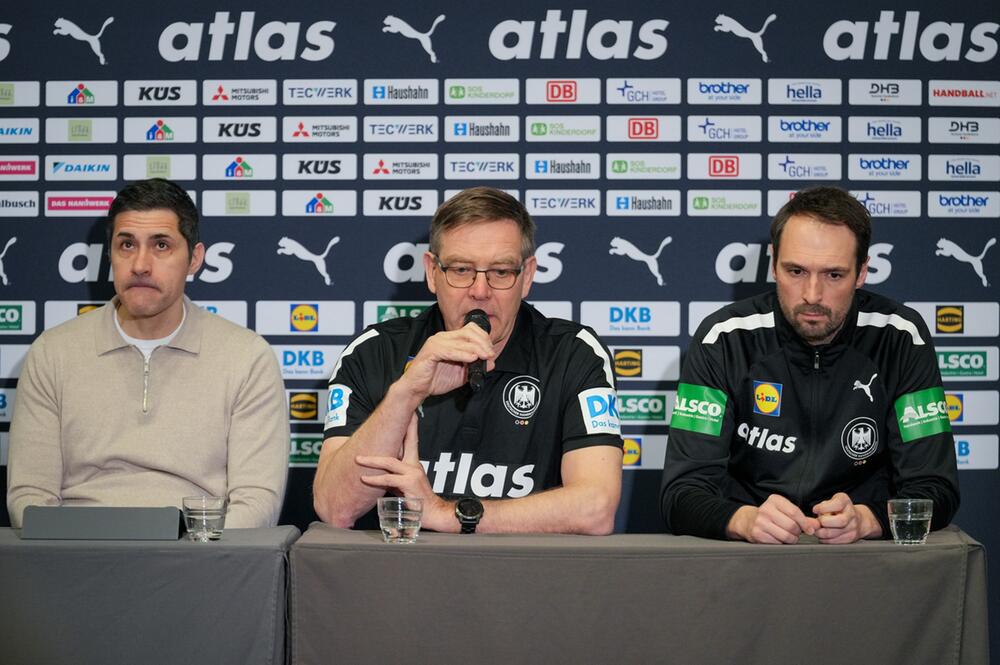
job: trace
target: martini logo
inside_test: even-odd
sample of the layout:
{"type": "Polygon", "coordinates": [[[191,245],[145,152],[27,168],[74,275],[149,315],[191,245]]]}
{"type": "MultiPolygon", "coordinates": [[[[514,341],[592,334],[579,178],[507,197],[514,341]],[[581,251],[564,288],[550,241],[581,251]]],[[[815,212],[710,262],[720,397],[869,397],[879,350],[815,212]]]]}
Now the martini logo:
{"type": "Polygon", "coordinates": [[[319,320],[318,304],[302,304],[292,303],[290,306],[290,332],[313,332],[318,330],[319,320]]]}
{"type": "Polygon", "coordinates": [[[159,119],[146,131],[146,141],[172,141],[174,138],[174,131],[161,119],[159,119]]]}
{"type": "Polygon", "coordinates": [[[253,169],[251,165],[245,161],[242,157],[238,156],[225,168],[225,176],[228,178],[249,178],[253,177],[253,169]]]}
{"type": "Polygon", "coordinates": [[[842,447],[846,455],[854,460],[863,460],[874,454],[878,447],[878,430],[874,420],[867,417],[860,417],[852,420],[845,426],[842,432],[842,447]]]}
{"type": "Polygon", "coordinates": [[[91,91],[86,87],[84,83],[79,83],[67,96],[67,104],[72,105],[89,105],[95,103],[95,97],[91,91]]]}
{"type": "Polygon", "coordinates": [[[948,408],[942,387],[935,387],[902,396],[895,401],[895,408],[901,437],[904,442],[908,442],[931,435],[950,431],[950,421],[948,415],[948,408]]]}
{"type": "Polygon", "coordinates": [[[641,437],[629,437],[623,439],[623,459],[622,463],[623,467],[641,466],[642,441],[641,437]]]}
{"type": "Polygon", "coordinates": [[[960,305],[954,305],[952,306],[940,306],[936,307],[935,321],[937,333],[954,334],[964,332],[964,306],[960,305]]]}
{"type": "Polygon", "coordinates": [[[618,349],[614,355],[614,368],[616,376],[625,377],[633,377],[641,375],[643,366],[642,357],[642,349],[618,349]]]}
{"type": "Polygon", "coordinates": [[[781,400],[783,385],[779,383],[775,383],[759,381],[754,381],[753,385],[754,389],[754,397],[753,412],[757,414],[778,417],[781,411],[781,400]]]}
{"type": "Polygon", "coordinates": [[[720,435],[728,397],[724,391],[704,386],[679,382],[670,427],[718,437],[720,435]]]}
{"type": "Polygon", "coordinates": [[[964,393],[945,393],[945,402],[950,423],[962,423],[964,420],[964,393]]]}
{"type": "Polygon", "coordinates": [[[306,204],[305,211],[308,214],[332,214],[334,211],[334,204],[320,192],[306,204]]]}
{"type": "Polygon", "coordinates": [[[979,378],[984,378],[988,376],[987,367],[987,353],[983,351],[951,352],[936,351],[939,369],[943,377],[949,378],[958,377],[968,378],[972,377],[979,378]]]}
{"type": "Polygon", "coordinates": [[[23,326],[22,305],[0,305],[0,332],[12,332],[21,331],[23,326]]]}
{"type": "Polygon", "coordinates": [[[318,392],[314,391],[307,391],[305,392],[292,392],[289,396],[289,416],[290,420],[300,420],[307,421],[316,420],[318,413],[318,392]]]}

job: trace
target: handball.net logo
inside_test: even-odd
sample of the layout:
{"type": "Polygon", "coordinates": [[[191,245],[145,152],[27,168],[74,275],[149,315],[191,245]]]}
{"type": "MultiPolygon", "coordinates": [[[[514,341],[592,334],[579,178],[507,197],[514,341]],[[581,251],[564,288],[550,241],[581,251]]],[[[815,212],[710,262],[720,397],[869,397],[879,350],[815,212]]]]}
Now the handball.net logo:
{"type": "Polygon", "coordinates": [[[319,322],[319,317],[318,304],[312,304],[290,303],[290,332],[314,332],[318,330],[319,322]]]}

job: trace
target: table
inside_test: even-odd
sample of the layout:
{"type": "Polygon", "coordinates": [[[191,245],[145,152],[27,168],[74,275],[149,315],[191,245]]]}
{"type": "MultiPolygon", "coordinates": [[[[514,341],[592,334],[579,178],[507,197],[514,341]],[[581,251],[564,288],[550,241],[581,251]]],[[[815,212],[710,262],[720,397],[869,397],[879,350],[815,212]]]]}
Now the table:
{"type": "Polygon", "coordinates": [[[985,553],[983,547],[956,528],[934,532],[925,546],[903,547],[884,540],[829,547],[808,539],[792,546],[767,546],[666,535],[560,536],[422,534],[415,545],[386,545],[377,532],[357,532],[315,523],[291,550],[290,640],[293,665],[344,663],[728,663],[772,665],[786,664],[904,663],[908,665],[985,664],[988,659],[985,553]]]}
{"type": "Polygon", "coordinates": [[[97,541],[21,540],[14,529],[0,529],[0,662],[14,664],[143,664],[284,664],[288,549],[300,534],[297,528],[288,526],[269,529],[234,529],[225,531],[220,542],[194,543],[187,541],[97,541]]]}

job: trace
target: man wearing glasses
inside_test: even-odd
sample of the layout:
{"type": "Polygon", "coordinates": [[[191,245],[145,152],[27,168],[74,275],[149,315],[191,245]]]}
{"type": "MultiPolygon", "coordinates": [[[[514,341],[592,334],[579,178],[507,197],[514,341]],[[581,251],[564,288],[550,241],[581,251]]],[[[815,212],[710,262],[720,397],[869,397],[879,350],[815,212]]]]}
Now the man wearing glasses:
{"type": "Polygon", "coordinates": [[[427,284],[438,302],[418,317],[397,319],[371,326],[345,348],[330,379],[329,412],[314,487],[314,506],[322,521],[349,528],[386,493],[424,499],[423,527],[444,532],[548,532],[606,534],[612,531],[620,494],[622,452],[614,383],[609,354],[592,330],[569,321],[547,318],[522,301],[528,294],[536,270],[534,224],[521,202],[498,190],[482,187],[463,191],[439,207],[430,226],[430,251],[423,255],[427,284]],[[477,387],[475,363],[485,362],[481,388],[477,387]]]}

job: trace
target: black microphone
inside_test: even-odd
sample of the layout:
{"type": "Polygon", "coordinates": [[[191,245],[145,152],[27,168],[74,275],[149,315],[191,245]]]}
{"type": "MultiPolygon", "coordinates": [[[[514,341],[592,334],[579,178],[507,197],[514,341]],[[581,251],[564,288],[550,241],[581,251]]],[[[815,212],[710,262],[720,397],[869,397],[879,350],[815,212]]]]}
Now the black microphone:
{"type": "MultiPolygon", "coordinates": [[[[468,364],[467,368],[468,378],[470,386],[474,392],[477,392],[483,387],[486,370],[486,362],[482,359],[478,359],[468,364]]],[[[468,312],[464,318],[464,326],[471,322],[483,329],[487,334],[491,332],[491,325],[487,314],[482,309],[475,309],[468,312]]]]}

